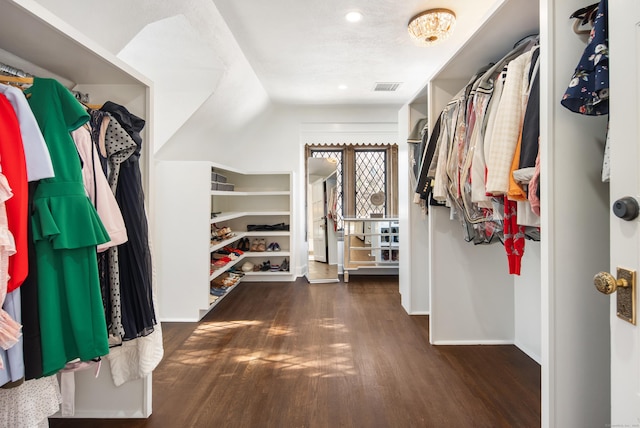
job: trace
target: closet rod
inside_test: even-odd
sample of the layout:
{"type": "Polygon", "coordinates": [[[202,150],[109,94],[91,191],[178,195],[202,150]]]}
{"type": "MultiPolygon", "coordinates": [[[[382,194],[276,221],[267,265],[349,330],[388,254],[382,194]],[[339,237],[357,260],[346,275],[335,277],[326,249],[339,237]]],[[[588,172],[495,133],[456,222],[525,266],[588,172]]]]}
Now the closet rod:
{"type": "Polygon", "coordinates": [[[1,63],[0,64],[0,72],[14,76],[21,77],[32,77],[32,75],[14,67],[7,64],[1,63]]]}

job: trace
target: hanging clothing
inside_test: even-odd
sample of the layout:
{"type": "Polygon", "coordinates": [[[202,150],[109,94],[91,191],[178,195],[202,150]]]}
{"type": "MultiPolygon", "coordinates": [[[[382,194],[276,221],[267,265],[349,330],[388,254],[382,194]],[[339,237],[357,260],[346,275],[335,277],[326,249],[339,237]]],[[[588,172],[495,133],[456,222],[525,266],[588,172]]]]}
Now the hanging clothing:
{"type": "Polygon", "coordinates": [[[487,168],[486,189],[487,193],[498,196],[506,194],[508,190],[510,169],[519,136],[521,132],[526,104],[526,95],[528,91],[529,83],[527,78],[533,52],[528,51],[510,62],[507,69],[507,73],[502,95],[496,116],[496,120],[491,138],[491,145],[487,162],[487,168]]]}
{"type": "MultiPolygon", "coordinates": [[[[3,362],[3,367],[0,371],[0,386],[7,388],[18,386],[23,382],[25,376],[24,355],[23,340],[20,336],[16,343],[7,349],[0,349],[0,357],[3,362]]],[[[22,312],[20,295],[21,291],[21,287],[7,294],[2,309],[14,320],[19,323],[22,321],[21,311],[22,312]]]]}
{"type": "Polygon", "coordinates": [[[529,79],[531,83],[522,127],[522,141],[519,162],[519,168],[534,167],[539,148],[540,122],[540,90],[539,65],[540,61],[539,56],[539,49],[536,49],[533,54],[529,79]]]}
{"type": "Polygon", "coordinates": [[[112,247],[122,244],[127,241],[127,237],[126,228],[120,210],[113,194],[110,189],[107,179],[102,170],[98,153],[91,140],[91,134],[85,125],[71,132],[71,134],[82,162],[82,174],[86,192],[95,208],[111,239],[106,243],[98,245],[97,251],[102,252],[112,247]]]}
{"type": "Polygon", "coordinates": [[[145,124],[143,120],[130,113],[123,107],[108,101],[102,106],[102,111],[108,111],[112,118],[107,131],[107,139],[111,136],[111,141],[106,141],[109,163],[112,169],[109,181],[112,187],[116,185],[115,195],[123,215],[129,239],[127,243],[118,246],[118,265],[121,297],[122,321],[125,332],[124,339],[126,340],[150,334],[156,324],[155,311],[153,305],[153,296],[151,274],[152,269],[147,220],[144,208],[144,197],[139,162],[142,140],[139,134],[145,124]],[[117,123],[124,132],[118,130],[117,123]]]}
{"type": "MultiPolygon", "coordinates": [[[[14,346],[18,341],[21,335],[21,324],[2,308],[7,294],[8,272],[9,257],[15,254],[15,244],[13,236],[9,230],[5,202],[12,197],[12,194],[5,176],[0,171],[0,348],[4,349],[8,349],[14,346]]],[[[2,356],[0,356],[0,371],[4,366],[2,356]]]]}
{"type": "Polygon", "coordinates": [[[28,199],[28,189],[26,163],[23,143],[18,120],[13,107],[5,95],[0,94],[0,164],[13,194],[11,198],[6,201],[6,208],[9,228],[15,240],[16,254],[9,258],[7,292],[11,292],[20,286],[28,274],[27,227],[28,213],[27,209],[28,199]]]}
{"type": "Polygon", "coordinates": [[[601,115],[609,113],[609,71],[608,66],[609,62],[608,37],[608,0],[601,0],[599,4],[593,27],[590,33],[588,44],[577,66],[566,91],[561,100],[563,106],[574,112],[586,115],[601,115]]]}
{"type": "MultiPolygon", "coordinates": [[[[116,195],[120,170],[120,165],[128,159],[135,151],[136,144],[125,131],[117,120],[113,119],[109,113],[105,113],[110,118],[105,135],[105,147],[109,168],[109,173],[108,180],[112,193],[116,195]]],[[[107,270],[108,274],[111,317],[109,327],[109,333],[121,343],[126,334],[123,324],[122,315],[122,303],[119,258],[119,246],[108,248],[107,270]]],[[[125,228],[127,224],[125,220],[125,228]]]]}
{"type": "MultiPolygon", "coordinates": [[[[28,222],[27,234],[29,267],[28,275],[20,288],[20,292],[22,311],[23,336],[22,336],[24,352],[25,380],[35,379],[41,377],[43,373],[39,306],[38,273],[32,223],[28,222]]],[[[29,182],[28,197],[28,212],[33,212],[33,198],[39,182],[29,182]]]]}
{"type": "Polygon", "coordinates": [[[162,359],[163,353],[161,325],[156,323],[152,275],[151,255],[139,164],[142,140],[139,134],[145,124],[143,120],[131,114],[123,107],[107,101],[101,109],[108,110],[111,117],[105,143],[110,167],[109,182],[115,189],[116,198],[122,211],[130,241],[117,247],[119,274],[122,296],[122,320],[126,333],[121,346],[113,347],[108,358],[114,383],[118,385],[130,380],[141,378],[152,372],[162,359]]]}
{"type": "Polygon", "coordinates": [[[50,416],[54,415],[60,409],[61,397],[58,382],[56,376],[50,376],[40,379],[36,379],[28,381],[18,387],[10,389],[0,389],[0,409],[4,409],[0,414],[0,426],[4,427],[21,428],[33,428],[50,416]]]}
{"type": "MultiPolygon", "coordinates": [[[[33,196],[39,180],[53,177],[54,173],[49,152],[39,127],[31,109],[22,91],[11,86],[0,84],[0,92],[4,94],[13,107],[18,120],[24,148],[28,182],[28,193],[27,212],[32,212],[32,206],[33,196]]],[[[41,341],[39,314],[38,307],[37,268],[31,222],[27,221],[27,246],[28,272],[27,276],[20,286],[21,290],[20,294],[22,310],[22,340],[24,351],[25,379],[31,379],[42,376],[41,341]]]]}
{"type": "MultiPolygon", "coordinates": [[[[121,316],[119,310],[120,301],[119,288],[119,279],[117,276],[111,277],[109,269],[109,260],[114,259],[114,256],[108,248],[107,251],[99,252],[97,258],[98,264],[99,278],[104,309],[110,337],[110,345],[121,343],[121,337],[125,334],[121,326],[121,316]],[[113,304],[117,304],[117,316],[113,312],[113,304]],[[117,289],[117,294],[112,293],[111,289],[117,289]],[[118,324],[114,327],[114,320],[118,320],[118,324]]],[[[103,174],[107,177],[109,175],[107,154],[105,143],[106,134],[110,120],[108,113],[93,109],[89,109],[90,121],[91,139],[96,151],[103,174]]],[[[118,250],[112,249],[114,252],[118,250]]]]}
{"type": "Polygon", "coordinates": [[[437,144],[442,122],[442,115],[441,113],[432,129],[430,136],[425,132],[422,137],[425,142],[423,151],[425,152],[421,157],[418,180],[415,188],[415,192],[421,201],[424,201],[424,208],[426,213],[428,202],[432,196],[433,182],[433,177],[429,175],[429,168],[437,151],[437,144]]]}
{"type": "Polygon", "coordinates": [[[4,94],[7,99],[11,104],[18,120],[24,150],[28,181],[33,182],[41,179],[54,177],[54,173],[49,152],[36,120],[23,92],[17,88],[8,85],[0,84],[0,93],[4,94]]]}
{"type": "Polygon", "coordinates": [[[524,227],[517,224],[516,202],[510,200],[504,195],[504,244],[507,255],[509,271],[509,274],[521,275],[521,261],[523,256],[525,239],[524,227]]]}
{"type": "Polygon", "coordinates": [[[29,103],[45,139],[54,166],[55,178],[42,179],[35,193],[32,220],[37,262],[42,340],[43,374],[47,376],[61,370],[67,362],[78,358],[85,361],[108,354],[107,332],[99,286],[95,246],[108,241],[109,237],[84,189],[79,158],[70,132],[87,122],[89,115],[69,90],[53,79],[35,78],[31,86],[25,90],[29,103]]]}

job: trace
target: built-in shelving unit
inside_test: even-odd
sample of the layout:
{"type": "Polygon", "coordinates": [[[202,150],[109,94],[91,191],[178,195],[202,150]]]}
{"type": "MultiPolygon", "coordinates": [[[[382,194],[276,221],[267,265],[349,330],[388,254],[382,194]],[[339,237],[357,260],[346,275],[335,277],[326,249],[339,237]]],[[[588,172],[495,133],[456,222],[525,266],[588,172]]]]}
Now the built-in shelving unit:
{"type": "Polygon", "coordinates": [[[231,293],[238,283],[227,288],[223,295],[213,295],[211,291],[214,281],[227,272],[238,272],[245,276],[241,279],[253,282],[276,281],[292,281],[296,276],[292,273],[293,243],[291,228],[292,210],[292,174],[288,172],[271,172],[249,173],[203,161],[162,161],[157,163],[158,184],[163,191],[158,198],[157,222],[161,231],[158,235],[160,260],[160,316],[165,321],[198,321],[231,293]],[[214,253],[240,247],[240,243],[247,240],[251,244],[263,239],[265,251],[247,250],[221,267],[214,266],[214,253]],[[224,179],[230,190],[212,190],[212,179],[224,179]],[[259,269],[267,263],[280,266],[283,270],[245,270],[249,263],[259,269]],[[214,240],[215,230],[229,228],[230,232],[220,241],[214,240]],[[280,251],[266,251],[271,243],[277,243],[280,251]],[[252,230],[259,225],[271,230],[252,230]]]}

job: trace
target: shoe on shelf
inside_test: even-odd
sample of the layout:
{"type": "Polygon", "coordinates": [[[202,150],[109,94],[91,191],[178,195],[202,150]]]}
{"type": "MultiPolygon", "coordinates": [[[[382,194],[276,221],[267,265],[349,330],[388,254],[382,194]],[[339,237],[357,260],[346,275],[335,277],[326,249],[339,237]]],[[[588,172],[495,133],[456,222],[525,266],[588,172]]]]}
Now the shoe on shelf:
{"type": "Polygon", "coordinates": [[[245,238],[247,237],[241,239],[242,247],[241,249],[242,251],[247,252],[251,250],[251,244],[249,238],[245,238]]]}
{"type": "Polygon", "coordinates": [[[215,287],[211,287],[210,290],[210,294],[216,296],[220,297],[226,293],[226,289],[219,288],[215,287]]]}
{"type": "Polygon", "coordinates": [[[278,243],[277,242],[273,242],[271,245],[272,247],[272,251],[281,251],[281,249],[278,243]]]}
{"type": "Polygon", "coordinates": [[[251,244],[250,249],[251,252],[255,252],[259,251],[258,246],[259,248],[259,243],[260,243],[258,239],[254,239],[251,244]]]}
{"type": "Polygon", "coordinates": [[[264,239],[260,239],[258,243],[257,251],[264,252],[262,251],[266,251],[266,243],[264,239]]]}
{"type": "Polygon", "coordinates": [[[261,265],[260,271],[264,271],[265,272],[270,270],[271,266],[270,261],[266,260],[268,261],[263,262],[262,267],[261,265]]]}
{"type": "Polygon", "coordinates": [[[285,258],[281,264],[279,270],[282,271],[289,271],[289,264],[288,259],[285,258]]]}

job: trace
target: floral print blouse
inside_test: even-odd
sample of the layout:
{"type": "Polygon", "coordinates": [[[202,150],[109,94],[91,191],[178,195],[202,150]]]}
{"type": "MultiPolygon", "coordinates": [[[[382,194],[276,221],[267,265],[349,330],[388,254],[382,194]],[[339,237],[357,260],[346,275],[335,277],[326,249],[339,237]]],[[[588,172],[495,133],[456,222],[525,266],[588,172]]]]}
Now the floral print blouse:
{"type": "Polygon", "coordinates": [[[588,44],[573,75],[568,87],[561,101],[562,105],[574,112],[585,115],[603,115],[609,113],[609,71],[608,67],[609,59],[607,21],[607,0],[601,0],[599,4],[593,27],[590,33],[588,44]]]}

